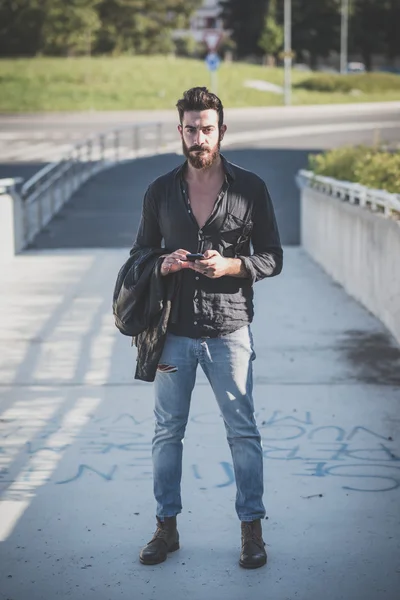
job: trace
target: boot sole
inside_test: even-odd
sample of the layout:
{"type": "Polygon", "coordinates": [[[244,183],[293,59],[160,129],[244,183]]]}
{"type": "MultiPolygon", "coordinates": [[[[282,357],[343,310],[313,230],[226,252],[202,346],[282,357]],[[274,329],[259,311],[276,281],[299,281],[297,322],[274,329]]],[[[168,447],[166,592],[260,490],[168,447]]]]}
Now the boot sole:
{"type": "MultiPolygon", "coordinates": [[[[153,565],[160,564],[166,560],[167,558],[167,554],[164,559],[158,560],[143,560],[139,555],[139,559],[141,563],[141,564],[148,565],[153,565]]],[[[169,548],[168,553],[171,553],[177,551],[180,547],[179,542],[177,542],[169,548]]]]}
{"type": "Polygon", "coordinates": [[[239,561],[240,568],[241,567],[247,569],[256,569],[266,565],[267,563],[267,559],[265,559],[262,563],[258,564],[252,564],[244,563],[241,561],[239,561]]]}

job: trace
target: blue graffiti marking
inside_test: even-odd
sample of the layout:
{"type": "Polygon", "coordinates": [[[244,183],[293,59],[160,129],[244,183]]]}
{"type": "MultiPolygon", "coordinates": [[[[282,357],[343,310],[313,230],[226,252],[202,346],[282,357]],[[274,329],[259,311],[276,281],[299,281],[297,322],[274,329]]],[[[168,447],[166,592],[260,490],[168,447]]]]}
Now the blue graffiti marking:
{"type": "Polygon", "coordinates": [[[193,474],[196,480],[197,479],[202,479],[202,478],[199,472],[198,465],[192,465],[193,474]]]}
{"type": "Polygon", "coordinates": [[[327,466],[326,462],[305,463],[311,468],[306,469],[307,473],[294,473],[295,476],[303,476],[324,477],[329,475],[348,478],[361,479],[369,479],[389,481],[393,484],[389,487],[373,488],[362,488],[346,486],[342,486],[343,490],[366,492],[382,492],[394,490],[400,487],[400,468],[393,465],[381,464],[351,464],[327,466]],[[370,467],[383,469],[388,468],[399,470],[399,478],[390,475],[376,474],[363,474],[361,470],[370,467]],[[352,473],[334,472],[338,469],[349,469],[354,470],[352,473]]]}
{"type": "Polygon", "coordinates": [[[231,463],[225,462],[219,462],[228,478],[226,482],[219,484],[216,485],[217,488],[220,488],[230,486],[235,480],[233,467],[231,463]]]}
{"type": "Polygon", "coordinates": [[[138,425],[137,426],[141,425],[146,422],[150,421],[154,421],[154,417],[148,417],[144,419],[140,420],[138,420],[132,415],[128,413],[124,413],[120,415],[112,422],[116,423],[124,419],[124,420],[127,419],[132,421],[134,425],[138,425]]]}
{"type": "Polygon", "coordinates": [[[303,458],[297,455],[300,449],[299,445],[295,446],[292,448],[281,448],[273,446],[267,445],[266,447],[263,443],[263,454],[265,458],[277,460],[303,460],[303,458]],[[281,456],[272,456],[272,453],[276,452],[284,454],[281,456]]]}
{"type": "Polygon", "coordinates": [[[128,452],[141,452],[143,451],[147,453],[151,453],[151,443],[139,442],[140,443],[131,442],[120,444],[115,443],[111,442],[98,442],[92,441],[86,449],[94,454],[107,454],[114,450],[118,450],[128,452]]]}
{"type": "Polygon", "coordinates": [[[280,425],[276,427],[272,426],[265,425],[261,425],[258,429],[263,430],[263,441],[269,442],[272,441],[288,441],[300,438],[305,435],[306,431],[304,427],[299,426],[295,425],[280,425]],[[274,430],[278,432],[283,429],[287,429],[288,428],[297,431],[293,434],[285,435],[281,435],[277,437],[264,437],[264,430],[274,431],[274,430]]]}
{"type": "Polygon", "coordinates": [[[324,433],[328,430],[336,430],[337,434],[335,441],[339,442],[344,440],[345,438],[345,431],[342,427],[334,426],[321,426],[312,430],[309,434],[308,439],[313,439],[316,433],[319,433],[320,431],[324,431],[324,433]]]}
{"type": "Polygon", "coordinates": [[[281,422],[291,420],[304,425],[311,425],[313,424],[310,410],[305,412],[305,419],[301,419],[292,415],[279,416],[284,411],[274,411],[272,416],[269,420],[264,423],[268,426],[270,425],[274,425],[281,422]]]}
{"type": "Polygon", "coordinates": [[[88,472],[94,473],[106,481],[112,481],[115,473],[117,470],[117,465],[114,465],[108,473],[104,473],[88,465],[84,464],[80,464],[77,471],[76,475],[68,479],[61,481],[56,482],[56,484],[65,484],[70,483],[79,479],[83,475],[85,471],[88,472]]]}
{"type": "Polygon", "coordinates": [[[26,450],[27,453],[31,455],[40,452],[44,451],[48,451],[58,453],[62,453],[72,445],[70,444],[66,444],[62,446],[40,446],[34,447],[34,443],[32,442],[26,442],[25,446],[26,450]]]}
{"type": "Polygon", "coordinates": [[[365,427],[361,426],[355,426],[347,438],[348,440],[352,440],[356,434],[357,434],[361,431],[367,432],[367,433],[371,435],[382,439],[387,440],[387,436],[375,433],[375,432],[365,427]]]}

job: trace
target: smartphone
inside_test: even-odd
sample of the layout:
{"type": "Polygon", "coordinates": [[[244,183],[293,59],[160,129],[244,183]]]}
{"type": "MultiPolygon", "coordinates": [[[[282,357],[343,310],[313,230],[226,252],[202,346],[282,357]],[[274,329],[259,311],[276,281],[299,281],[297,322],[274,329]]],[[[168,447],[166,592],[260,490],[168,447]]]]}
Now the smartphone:
{"type": "Polygon", "coordinates": [[[186,255],[186,260],[192,262],[196,261],[197,260],[201,260],[205,258],[204,254],[200,253],[191,253],[186,255]]]}

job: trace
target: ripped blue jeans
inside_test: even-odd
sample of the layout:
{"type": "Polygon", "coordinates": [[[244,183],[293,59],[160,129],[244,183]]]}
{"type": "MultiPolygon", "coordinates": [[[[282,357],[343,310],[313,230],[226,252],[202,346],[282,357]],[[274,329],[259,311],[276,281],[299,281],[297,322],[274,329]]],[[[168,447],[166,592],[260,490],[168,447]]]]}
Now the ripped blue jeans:
{"type": "Polygon", "coordinates": [[[246,326],[224,337],[195,339],[168,334],[155,381],[155,413],[156,425],[152,451],[153,462],[154,492],[157,503],[157,515],[161,518],[174,516],[181,512],[182,443],[188,419],[191,397],[195,382],[197,366],[200,364],[212,388],[223,418],[233,462],[237,491],[235,508],[240,521],[249,521],[265,517],[265,510],[262,499],[263,493],[263,458],[260,435],[255,421],[252,393],[252,362],[255,357],[250,327],[246,326]]]}

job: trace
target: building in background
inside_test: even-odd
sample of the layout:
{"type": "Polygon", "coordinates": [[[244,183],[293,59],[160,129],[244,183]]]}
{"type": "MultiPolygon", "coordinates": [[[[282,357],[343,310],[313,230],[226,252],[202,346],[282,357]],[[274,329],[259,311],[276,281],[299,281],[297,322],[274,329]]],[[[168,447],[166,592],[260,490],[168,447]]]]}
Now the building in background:
{"type": "Polygon", "coordinates": [[[184,37],[190,35],[197,42],[202,42],[204,39],[205,32],[212,30],[219,31],[222,35],[226,34],[223,29],[223,23],[220,14],[221,10],[219,4],[219,0],[203,0],[203,4],[194,14],[190,22],[190,28],[187,30],[176,30],[174,33],[174,38],[184,37]]]}

